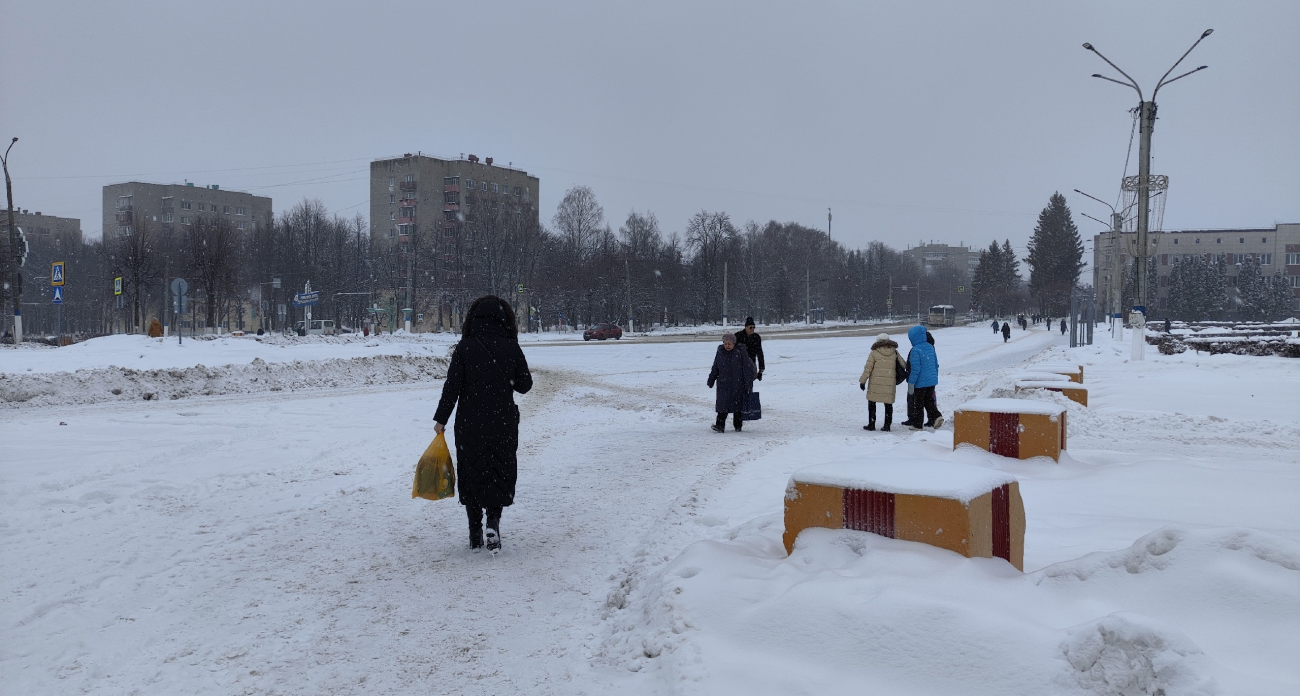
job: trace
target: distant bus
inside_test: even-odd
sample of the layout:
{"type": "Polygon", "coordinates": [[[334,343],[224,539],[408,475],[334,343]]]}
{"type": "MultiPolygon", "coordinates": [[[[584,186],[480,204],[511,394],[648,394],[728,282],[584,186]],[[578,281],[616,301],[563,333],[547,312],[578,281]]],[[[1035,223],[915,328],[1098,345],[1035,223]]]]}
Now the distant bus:
{"type": "Polygon", "coordinates": [[[932,326],[954,326],[956,321],[956,315],[955,308],[951,305],[936,305],[929,309],[927,325],[932,326]]]}

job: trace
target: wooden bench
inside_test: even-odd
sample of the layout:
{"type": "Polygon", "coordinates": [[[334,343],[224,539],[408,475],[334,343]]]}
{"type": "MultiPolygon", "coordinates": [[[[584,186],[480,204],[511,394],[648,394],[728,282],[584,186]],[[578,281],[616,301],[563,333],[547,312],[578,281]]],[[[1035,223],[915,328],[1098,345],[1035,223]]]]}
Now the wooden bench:
{"type": "MultiPolygon", "coordinates": [[[[1057,461],[1066,447],[1067,423],[1066,410],[1058,404],[1048,402],[1006,398],[988,398],[968,402],[954,409],[954,449],[964,444],[971,445],[998,455],[1020,459],[1045,456],[1057,461]]],[[[1056,382],[1056,384],[1073,384],[1068,382],[1056,382]]]]}
{"type": "Polygon", "coordinates": [[[850,529],[902,540],[925,543],[971,557],[1002,558],[1023,571],[1025,514],[1016,479],[1005,473],[971,465],[935,460],[881,457],[860,461],[845,461],[814,465],[793,473],[785,495],[785,533],[783,539],[788,552],[792,552],[799,533],[808,528],[850,529]]]}
{"type": "Polygon", "coordinates": [[[1079,384],[1071,382],[1051,381],[1019,380],[1014,383],[1014,391],[1019,392],[1034,389],[1042,389],[1059,392],[1071,400],[1084,406],[1088,406],[1088,388],[1079,384]]]}

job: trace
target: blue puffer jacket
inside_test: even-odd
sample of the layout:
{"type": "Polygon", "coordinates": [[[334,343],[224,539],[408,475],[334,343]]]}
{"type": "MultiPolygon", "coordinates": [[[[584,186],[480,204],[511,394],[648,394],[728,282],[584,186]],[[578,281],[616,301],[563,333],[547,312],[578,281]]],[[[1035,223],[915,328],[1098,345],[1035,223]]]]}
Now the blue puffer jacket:
{"type": "Polygon", "coordinates": [[[926,330],[924,326],[918,325],[910,328],[907,335],[912,347],[908,357],[910,369],[908,380],[910,384],[918,388],[937,386],[938,378],[938,366],[937,356],[933,346],[926,341],[926,330]]]}

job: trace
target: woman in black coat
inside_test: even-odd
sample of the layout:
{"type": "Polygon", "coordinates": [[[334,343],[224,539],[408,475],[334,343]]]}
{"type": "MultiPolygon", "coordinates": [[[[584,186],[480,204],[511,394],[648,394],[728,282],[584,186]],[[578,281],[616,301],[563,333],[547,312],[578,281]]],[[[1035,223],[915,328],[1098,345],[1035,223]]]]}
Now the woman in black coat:
{"type": "Polygon", "coordinates": [[[468,516],[471,548],[476,550],[484,546],[483,517],[487,511],[487,548],[494,553],[501,548],[500,519],[502,508],[513,503],[516,485],[519,411],[513,400],[513,392],[526,393],[531,389],[532,379],[524,356],[518,344],[515,314],[506,301],[494,296],[485,296],[472,303],[462,327],[462,338],[455,348],[435,418],[435,432],[442,433],[454,407],[457,413],[454,427],[460,502],[465,505],[468,516]]]}
{"type": "Polygon", "coordinates": [[[711,389],[717,384],[715,406],[717,417],[712,429],[717,432],[724,432],[727,413],[734,413],[733,424],[736,431],[742,431],[742,414],[756,374],[754,364],[745,348],[736,348],[736,337],[728,332],[722,336],[723,344],[717,348],[714,361],[707,383],[711,389]]]}

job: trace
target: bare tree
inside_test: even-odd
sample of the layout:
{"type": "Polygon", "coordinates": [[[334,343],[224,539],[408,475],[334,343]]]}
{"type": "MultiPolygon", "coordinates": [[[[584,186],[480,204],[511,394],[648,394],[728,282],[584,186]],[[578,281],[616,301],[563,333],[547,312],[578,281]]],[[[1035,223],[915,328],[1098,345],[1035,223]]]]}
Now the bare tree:
{"type": "Polygon", "coordinates": [[[121,271],[124,282],[124,291],[129,298],[132,309],[131,332],[139,330],[143,326],[142,303],[149,289],[163,277],[158,265],[159,260],[153,230],[149,221],[141,217],[121,229],[112,244],[114,263],[121,271]]]}
{"type": "Polygon", "coordinates": [[[195,216],[187,235],[188,266],[204,296],[205,324],[209,327],[216,326],[221,303],[228,300],[237,287],[237,243],[235,230],[232,223],[224,217],[195,216]]]}

